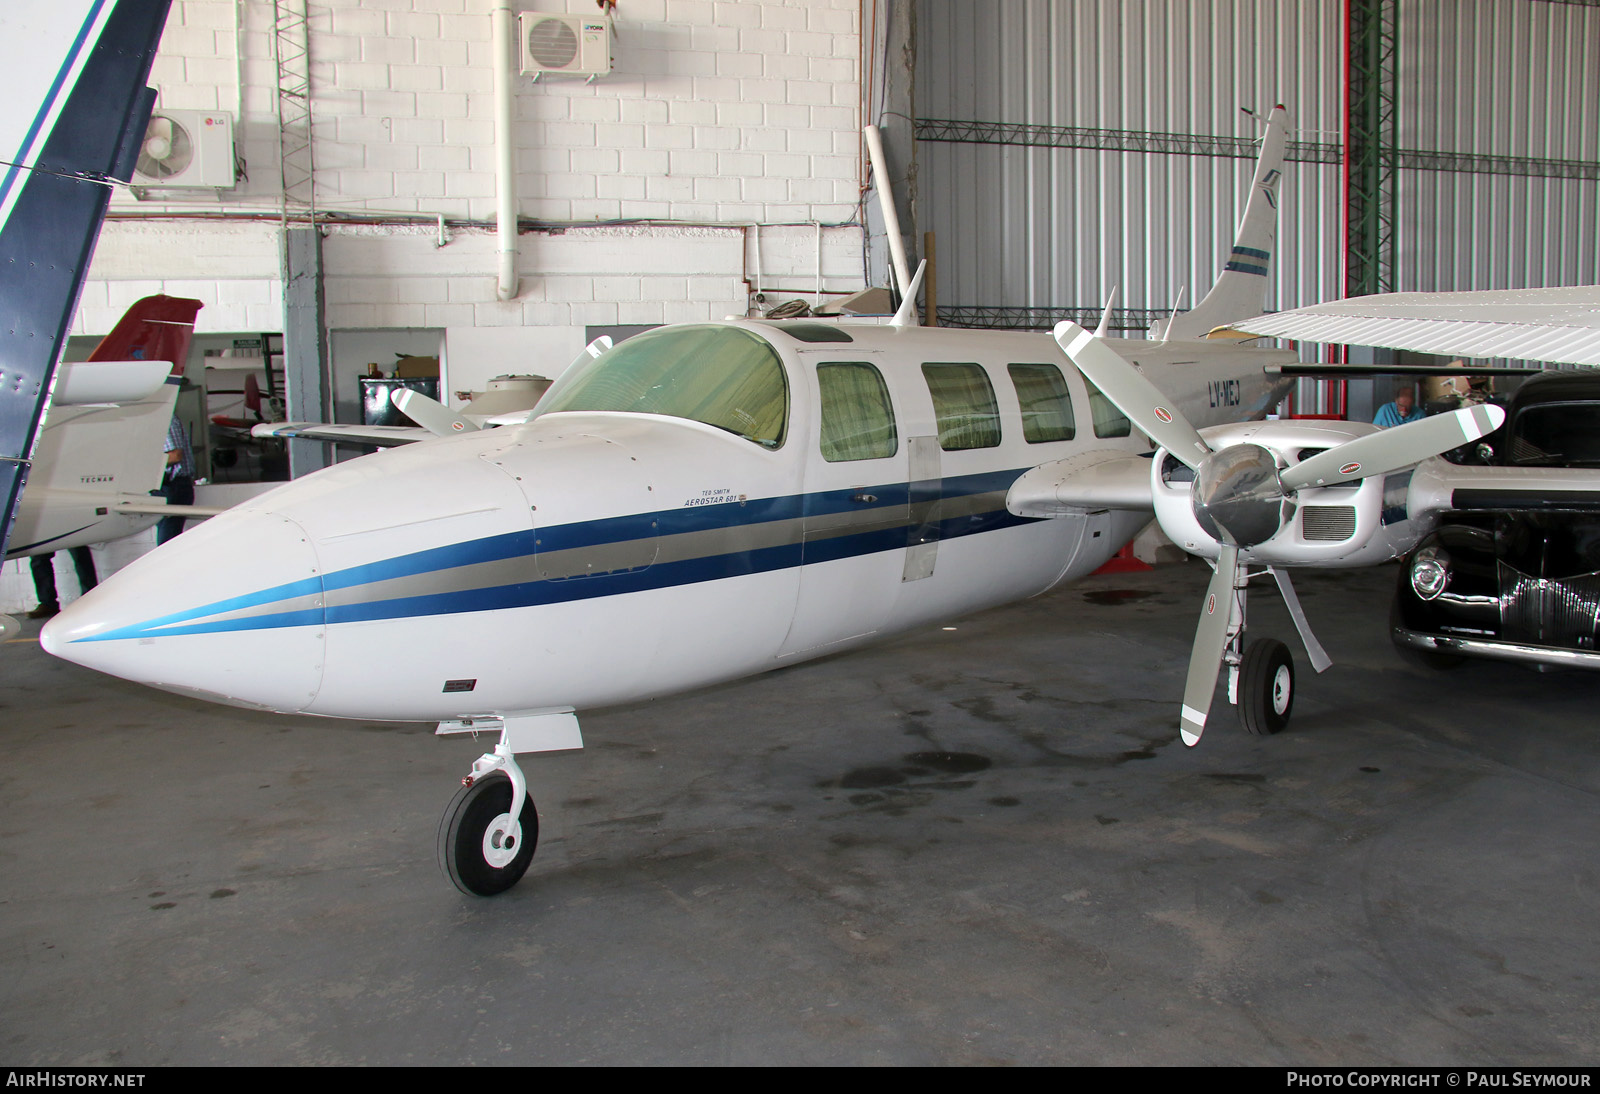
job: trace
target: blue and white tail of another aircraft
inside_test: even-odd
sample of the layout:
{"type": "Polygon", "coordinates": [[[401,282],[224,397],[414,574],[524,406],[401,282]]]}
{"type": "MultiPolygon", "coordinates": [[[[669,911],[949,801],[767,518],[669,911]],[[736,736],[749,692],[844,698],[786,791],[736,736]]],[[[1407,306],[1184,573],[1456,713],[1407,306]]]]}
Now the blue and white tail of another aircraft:
{"type": "MultiPolygon", "coordinates": [[[[561,375],[528,422],[395,448],[320,471],[234,508],[138,560],[58,615],[41,635],[49,652],[116,675],[224,703],[304,714],[439,722],[440,732],[499,732],[500,745],[478,760],[440,829],[440,856],[457,887],[485,896],[515,884],[532,858],[538,822],[515,754],[582,746],[576,711],[687,690],[837,651],[878,637],[1037,594],[1097,569],[1149,519],[1149,442],[1047,335],[917,327],[911,305],[892,323],[745,320],[666,327],[633,338],[561,375]],[[1145,470],[1143,494],[1131,507],[1097,503],[1036,517],[1007,507],[1012,485],[1040,465],[1100,468],[1130,461],[1145,470]]],[[[1263,418],[1290,382],[1264,371],[1294,355],[1221,340],[1171,338],[1164,341],[1109,340],[1196,428],[1263,418]]]]}
{"type": "Polygon", "coordinates": [[[54,374],[111,193],[111,180],[129,180],[155,95],[145,85],[166,18],[169,0],[55,0],[50,3],[12,4],[0,19],[0,70],[6,73],[6,105],[0,113],[0,368],[0,556],[4,555],[50,396],[54,374]]]}

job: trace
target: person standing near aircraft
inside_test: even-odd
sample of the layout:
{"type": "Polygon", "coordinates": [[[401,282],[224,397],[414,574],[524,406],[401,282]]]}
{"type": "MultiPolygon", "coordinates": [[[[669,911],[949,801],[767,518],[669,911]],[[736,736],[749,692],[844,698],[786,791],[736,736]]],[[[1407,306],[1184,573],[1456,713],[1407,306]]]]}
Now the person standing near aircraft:
{"type": "MultiPolygon", "coordinates": [[[[165,444],[167,467],[159,493],[166,497],[168,505],[192,505],[195,499],[193,454],[186,428],[175,414],[170,423],[165,444]]],[[[183,532],[186,518],[182,516],[168,516],[161,519],[157,527],[156,540],[158,547],[183,532]]]]}
{"type": "MultiPolygon", "coordinates": [[[[29,619],[43,619],[52,617],[61,611],[54,569],[54,553],[33,555],[29,561],[39,605],[27,614],[29,619]]],[[[80,585],[80,594],[87,592],[98,584],[96,567],[89,546],[74,546],[70,550],[80,585]]]]}
{"type": "Polygon", "coordinates": [[[1396,392],[1395,400],[1379,408],[1372,423],[1382,428],[1388,428],[1420,420],[1424,417],[1423,411],[1415,407],[1415,393],[1410,387],[1403,387],[1396,392]]]}

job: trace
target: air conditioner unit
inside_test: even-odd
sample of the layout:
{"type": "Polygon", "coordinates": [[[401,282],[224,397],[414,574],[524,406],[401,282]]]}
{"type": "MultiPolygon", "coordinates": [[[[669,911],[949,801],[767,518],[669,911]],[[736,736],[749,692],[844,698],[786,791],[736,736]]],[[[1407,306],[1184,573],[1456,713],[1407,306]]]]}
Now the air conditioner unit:
{"type": "Polygon", "coordinates": [[[193,110],[158,109],[152,115],[144,136],[131,180],[135,195],[142,197],[141,191],[160,188],[231,188],[236,184],[232,117],[228,114],[193,110]]]}
{"type": "Polygon", "coordinates": [[[610,74],[611,69],[610,36],[610,20],[608,16],[590,16],[523,11],[519,15],[520,39],[522,43],[520,71],[538,78],[544,75],[561,75],[593,78],[610,74]]]}

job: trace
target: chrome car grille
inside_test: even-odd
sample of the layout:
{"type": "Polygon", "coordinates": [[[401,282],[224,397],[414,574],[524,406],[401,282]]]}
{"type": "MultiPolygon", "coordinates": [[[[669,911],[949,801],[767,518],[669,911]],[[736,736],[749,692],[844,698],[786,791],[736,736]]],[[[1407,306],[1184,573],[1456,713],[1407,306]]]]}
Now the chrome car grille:
{"type": "Polygon", "coordinates": [[[1546,645],[1592,648],[1600,616],[1600,571],[1563,578],[1537,578],[1521,573],[1502,561],[1498,565],[1502,637],[1508,640],[1533,642],[1546,645]]]}
{"type": "Polygon", "coordinates": [[[1302,530],[1305,541],[1338,542],[1354,537],[1356,525],[1356,514],[1354,506],[1321,506],[1309,505],[1302,508],[1302,530]]]}

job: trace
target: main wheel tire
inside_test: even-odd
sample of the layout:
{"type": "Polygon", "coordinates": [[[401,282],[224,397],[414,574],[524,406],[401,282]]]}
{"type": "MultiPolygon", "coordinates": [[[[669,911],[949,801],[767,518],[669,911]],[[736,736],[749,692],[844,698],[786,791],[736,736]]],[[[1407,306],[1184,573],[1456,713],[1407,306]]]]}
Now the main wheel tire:
{"type": "Polygon", "coordinates": [[[520,835],[508,825],[513,788],[509,777],[497,772],[463,787],[453,798],[440,825],[438,845],[440,865],[455,886],[468,895],[493,896],[515,885],[527,870],[535,853],[538,835],[538,813],[531,796],[527,796],[520,813],[520,835]]]}
{"type": "Polygon", "coordinates": [[[1288,723],[1294,699],[1294,666],[1288,649],[1282,642],[1272,639],[1259,639],[1247,645],[1240,670],[1238,709],[1241,723],[1246,731],[1255,735],[1278,734],[1288,723]]]}

